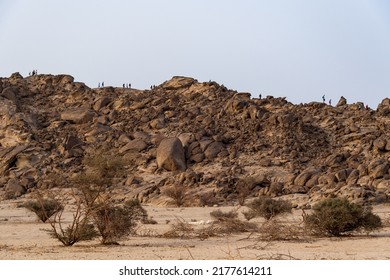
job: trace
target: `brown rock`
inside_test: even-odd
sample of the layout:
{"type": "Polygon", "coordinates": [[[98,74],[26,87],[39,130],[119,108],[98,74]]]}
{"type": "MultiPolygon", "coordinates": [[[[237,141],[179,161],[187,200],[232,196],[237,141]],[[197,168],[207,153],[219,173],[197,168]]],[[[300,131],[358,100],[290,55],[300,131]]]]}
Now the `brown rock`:
{"type": "Polygon", "coordinates": [[[10,179],[7,183],[5,187],[6,197],[8,199],[20,197],[22,195],[26,193],[26,189],[22,186],[21,185],[17,179],[10,179]]]}
{"type": "Polygon", "coordinates": [[[139,139],[136,139],[131,141],[121,148],[120,148],[119,152],[122,153],[129,152],[127,151],[132,151],[139,152],[144,150],[149,146],[143,140],[139,139]]]}
{"type": "Polygon", "coordinates": [[[214,159],[222,150],[224,147],[222,143],[220,142],[214,142],[207,146],[207,147],[205,151],[204,152],[206,158],[210,160],[214,159]]]}
{"type": "Polygon", "coordinates": [[[62,120],[69,121],[73,123],[80,124],[91,122],[96,115],[97,114],[93,111],[89,109],[83,108],[77,108],[75,109],[70,109],[65,111],[61,113],[61,118],[62,120]]]}
{"type": "Polygon", "coordinates": [[[156,156],[157,164],[159,168],[163,168],[168,171],[177,171],[179,170],[184,171],[186,168],[185,156],[184,149],[181,142],[178,138],[167,138],[162,140],[158,147],[156,152],[156,156]]]}

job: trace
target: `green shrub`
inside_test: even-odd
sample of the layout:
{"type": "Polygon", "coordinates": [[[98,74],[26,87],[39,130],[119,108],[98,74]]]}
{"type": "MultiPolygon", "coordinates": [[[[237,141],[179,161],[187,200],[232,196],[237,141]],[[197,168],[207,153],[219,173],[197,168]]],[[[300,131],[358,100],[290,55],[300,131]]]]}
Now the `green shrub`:
{"type": "Polygon", "coordinates": [[[354,203],[349,202],[347,199],[341,198],[330,198],[323,201],[319,202],[313,206],[313,213],[305,216],[304,221],[307,228],[317,235],[324,236],[339,236],[344,233],[356,230],[363,229],[367,231],[371,231],[379,228],[382,226],[380,217],[372,213],[371,207],[364,207],[354,203]]]}
{"type": "Polygon", "coordinates": [[[22,205],[25,207],[25,208],[35,213],[40,220],[45,223],[49,218],[63,209],[63,207],[61,203],[53,199],[46,199],[42,198],[44,199],[38,199],[29,201],[22,205]]]}
{"type": "Polygon", "coordinates": [[[292,206],[290,202],[282,200],[276,200],[270,197],[263,196],[265,197],[260,197],[256,199],[247,205],[249,211],[243,213],[246,219],[250,220],[252,218],[259,216],[269,220],[274,217],[286,213],[291,213],[292,209],[292,206]]]}

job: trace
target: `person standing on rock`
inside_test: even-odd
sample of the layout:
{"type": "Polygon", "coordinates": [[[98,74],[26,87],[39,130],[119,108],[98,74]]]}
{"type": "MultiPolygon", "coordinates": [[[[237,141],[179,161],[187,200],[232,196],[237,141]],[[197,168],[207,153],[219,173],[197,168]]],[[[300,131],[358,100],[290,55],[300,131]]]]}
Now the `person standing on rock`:
{"type": "Polygon", "coordinates": [[[104,82],[102,82],[102,87],[104,87],[104,82]]]}
{"type": "Polygon", "coordinates": [[[329,105],[331,105],[331,101],[333,100],[329,99],[329,105]]]}
{"type": "Polygon", "coordinates": [[[325,95],[322,96],[323,103],[325,103],[326,97],[325,99],[325,95]]]}

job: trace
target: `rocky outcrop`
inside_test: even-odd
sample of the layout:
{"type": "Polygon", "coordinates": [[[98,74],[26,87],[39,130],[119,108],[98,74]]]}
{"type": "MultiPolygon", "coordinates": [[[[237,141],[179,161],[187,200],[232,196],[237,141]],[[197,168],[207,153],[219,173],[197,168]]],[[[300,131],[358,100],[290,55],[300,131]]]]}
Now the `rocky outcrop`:
{"type": "Polygon", "coordinates": [[[0,195],[9,198],[21,196],[34,192],[36,188],[50,188],[67,185],[77,174],[85,169],[85,158],[102,150],[115,156],[125,158],[128,178],[117,178],[111,192],[141,198],[143,202],[164,204],[163,188],[176,184],[189,185],[193,204],[201,203],[204,193],[212,197],[213,204],[224,203],[236,203],[242,189],[242,182],[252,181],[246,191],[249,197],[264,195],[281,196],[294,201],[295,205],[305,207],[327,196],[343,196],[361,203],[376,203],[389,201],[390,159],[390,98],[384,99],[376,110],[366,109],[361,102],[350,104],[342,97],[336,107],[318,102],[294,105],[282,97],[269,96],[257,98],[246,92],[237,92],[213,81],[201,82],[189,77],[176,76],[163,83],[144,90],[118,87],[90,88],[69,75],[37,75],[24,77],[17,73],[8,78],[0,78],[0,195]]]}

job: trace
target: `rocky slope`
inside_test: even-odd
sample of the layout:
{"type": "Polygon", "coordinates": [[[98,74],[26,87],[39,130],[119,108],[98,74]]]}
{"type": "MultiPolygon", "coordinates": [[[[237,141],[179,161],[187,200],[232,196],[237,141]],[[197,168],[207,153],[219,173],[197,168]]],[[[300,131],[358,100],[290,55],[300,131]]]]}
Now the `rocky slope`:
{"type": "Polygon", "coordinates": [[[342,98],[336,107],[316,102],[294,105],[282,98],[267,97],[262,99],[252,98],[249,93],[242,93],[229,89],[215,82],[199,82],[193,78],[175,77],[149,90],[107,87],[91,89],[68,75],[35,75],[24,78],[15,72],[10,78],[0,78],[0,193],[3,199],[12,199],[36,190],[71,186],[72,178],[85,169],[83,157],[96,153],[102,146],[114,155],[128,160],[127,176],[117,179],[109,191],[120,196],[137,197],[144,203],[165,204],[168,200],[163,194],[165,188],[174,185],[188,188],[189,204],[194,205],[235,203],[240,196],[254,197],[264,195],[289,199],[302,208],[324,197],[333,196],[343,196],[358,202],[380,203],[388,201],[390,193],[390,131],[390,99],[383,100],[376,110],[365,109],[361,103],[349,104],[342,98]]]}

